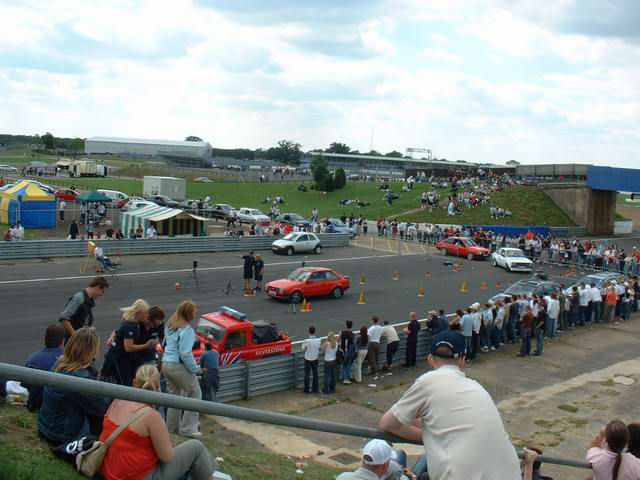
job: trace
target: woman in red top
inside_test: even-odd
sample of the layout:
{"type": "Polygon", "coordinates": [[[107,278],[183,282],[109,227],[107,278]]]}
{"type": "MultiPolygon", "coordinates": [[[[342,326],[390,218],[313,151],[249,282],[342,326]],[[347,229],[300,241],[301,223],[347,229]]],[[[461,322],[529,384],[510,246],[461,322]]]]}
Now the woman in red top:
{"type": "MultiPolygon", "coordinates": [[[[155,409],[144,414],[123,430],[110,446],[105,456],[100,473],[105,480],[177,480],[187,473],[192,480],[207,480],[211,479],[217,465],[202,443],[197,440],[189,440],[174,448],[171,443],[165,421],[155,409]]],[[[136,402],[115,399],[104,418],[103,430],[99,440],[104,442],[114,430],[139,410],[149,405],[136,402]]],[[[148,364],[138,368],[133,384],[135,388],[158,391],[160,387],[160,375],[155,366],[148,364]]]]}

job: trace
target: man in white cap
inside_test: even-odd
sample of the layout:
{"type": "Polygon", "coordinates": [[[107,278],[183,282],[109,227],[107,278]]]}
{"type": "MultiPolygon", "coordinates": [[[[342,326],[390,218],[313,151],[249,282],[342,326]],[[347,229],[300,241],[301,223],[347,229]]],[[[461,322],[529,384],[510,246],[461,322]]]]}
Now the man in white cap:
{"type": "Polygon", "coordinates": [[[406,480],[404,479],[415,480],[417,477],[410,471],[402,468],[396,461],[399,458],[397,454],[386,441],[379,439],[375,439],[368,442],[363,449],[362,460],[361,466],[355,472],[346,472],[339,475],[336,480],[377,480],[381,479],[388,480],[406,480]]]}

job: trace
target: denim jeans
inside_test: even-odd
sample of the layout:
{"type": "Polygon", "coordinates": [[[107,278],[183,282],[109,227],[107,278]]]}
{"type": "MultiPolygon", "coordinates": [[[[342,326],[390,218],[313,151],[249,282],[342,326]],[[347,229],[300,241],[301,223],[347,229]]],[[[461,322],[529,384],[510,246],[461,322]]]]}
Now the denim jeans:
{"type": "Polygon", "coordinates": [[[342,363],[341,368],[341,378],[343,381],[346,380],[350,380],[352,376],[353,365],[353,361],[348,362],[346,361],[342,363]]]}
{"type": "Polygon", "coordinates": [[[542,328],[537,328],[536,326],[535,330],[536,340],[536,351],[539,355],[543,353],[544,341],[544,332],[542,328]]]}
{"type": "Polygon", "coordinates": [[[336,385],[337,368],[337,364],[335,360],[333,361],[324,361],[324,384],[323,393],[327,394],[331,393],[335,393],[336,385]]]}
{"type": "Polygon", "coordinates": [[[496,349],[499,349],[502,336],[502,329],[494,325],[492,328],[491,337],[491,341],[493,345],[496,349]]]}
{"type": "Polygon", "coordinates": [[[556,326],[556,319],[549,317],[545,325],[545,333],[548,338],[553,338],[555,334],[556,326]]]}
{"type": "Polygon", "coordinates": [[[513,318],[512,319],[511,316],[506,325],[506,330],[507,338],[510,342],[514,342],[517,340],[516,333],[516,324],[517,322],[515,317],[513,318]]]}
{"type": "Polygon", "coordinates": [[[318,360],[309,361],[305,359],[304,364],[304,392],[307,393],[311,391],[314,393],[318,393],[318,360]],[[312,384],[312,390],[310,390],[310,376],[313,375],[312,384]]]}
{"type": "Polygon", "coordinates": [[[523,328],[521,334],[522,332],[522,344],[521,348],[520,355],[524,356],[526,355],[530,355],[531,349],[531,329],[529,328],[523,328]]]}
{"type": "Polygon", "coordinates": [[[490,339],[490,332],[492,327],[486,326],[483,325],[481,329],[480,336],[480,342],[481,348],[488,348],[491,346],[490,339]]]}

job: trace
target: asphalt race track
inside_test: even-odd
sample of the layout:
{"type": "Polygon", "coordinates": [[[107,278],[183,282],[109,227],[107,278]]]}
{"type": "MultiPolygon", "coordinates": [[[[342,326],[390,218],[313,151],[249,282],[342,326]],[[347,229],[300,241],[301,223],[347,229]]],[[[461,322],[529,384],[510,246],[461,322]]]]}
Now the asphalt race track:
{"type": "MultiPolygon", "coordinates": [[[[417,311],[420,318],[424,318],[428,310],[442,308],[448,313],[467,306],[476,301],[485,301],[500,290],[496,283],[506,288],[509,282],[527,278],[527,274],[510,274],[483,261],[464,261],[462,269],[456,273],[444,261],[455,262],[453,257],[430,256],[422,254],[400,255],[356,247],[326,249],[321,255],[285,257],[263,252],[265,264],[265,282],[285,276],[304,261],[310,266],[328,266],[350,276],[352,287],[342,299],[313,299],[311,313],[288,313],[288,303],[268,299],[263,293],[249,298],[242,295],[242,263],[239,253],[183,254],[153,256],[131,256],[122,258],[123,266],[116,278],[109,278],[110,288],[105,296],[98,299],[94,314],[96,327],[103,340],[121,322],[118,307],[128,305],[138,298],[145,298],[151,305],[158,304],[170,317],[180,300],[191,298],[197,302],[201,313],[214,311],[223,304],[247,313],[249,320],[263,319],[275,323],[298,340],[305,338],[308,326],[315,325],[319,334],[326,335],[330,330],[339,331],[348,319],[354,320],[354,330],[367,323],[373,314],[392,323],[405,322],[410,311],[417,311]],[[180,292],[175,289],[176,281],[185,284],[192,274],[191,267],[193,259],[198,259],[199,291],[192,279],[180,292]],[[364,289],[366,305],[357,305],[360,288],[364,289]],[[237,293],[226,295],[224,290],[230,280],[237,293]],[[424,287],[426,295],[423,299],[417,296],[419,287],[424,287]],[[465,280],[468,288],[467,294],[459,292],[465,280]],[[362,272],[365,276],[366,285],[359,284],[362,272]],[[400,280],[391,280],[397,269],[400,280]],[[481,289],[482,282],[487,282],[488,289],[481,289]]],[[[0,362],[23,364],[29,354],[42,347],[44,329],[48,324],[57,321],[67,299],[86,285],[92,276],[88,267],[84,274],[80,273],[81,260],[77,258],[48,260],[4,261],[0,263],[0,297],[2,334],[0,338],[0,362]]],[[[552,267],[546,270],[556,280],[563,282],[560,276],[563,270],[552,267]]]]}

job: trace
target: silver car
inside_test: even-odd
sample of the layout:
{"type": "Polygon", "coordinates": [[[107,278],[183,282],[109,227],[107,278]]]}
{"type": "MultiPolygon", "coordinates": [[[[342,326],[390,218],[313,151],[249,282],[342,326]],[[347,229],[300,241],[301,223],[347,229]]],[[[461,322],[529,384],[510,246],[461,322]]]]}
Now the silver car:
{"type": "Polygon", "coordinates": [[[322,246],[319,239],[315,234],[306,232],[291,232],[281,239],[275,240],[272,244],[272,251],[276,253],[285,253],[289,256],[300,252],[313,252],[319,255],[322,251],[322,246]]]}

